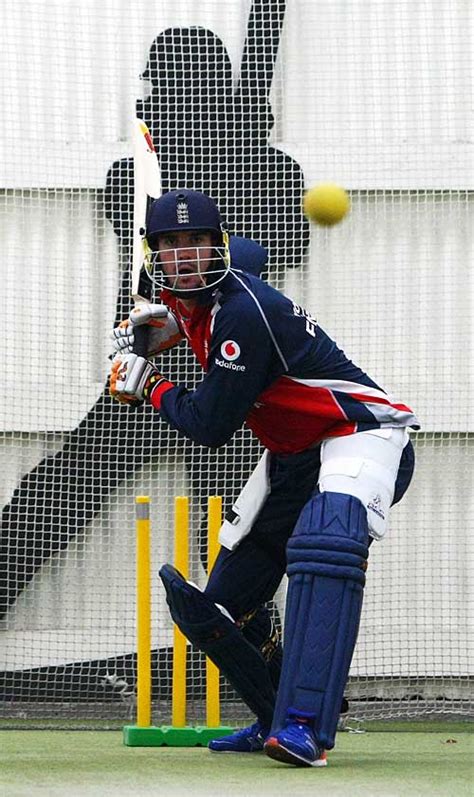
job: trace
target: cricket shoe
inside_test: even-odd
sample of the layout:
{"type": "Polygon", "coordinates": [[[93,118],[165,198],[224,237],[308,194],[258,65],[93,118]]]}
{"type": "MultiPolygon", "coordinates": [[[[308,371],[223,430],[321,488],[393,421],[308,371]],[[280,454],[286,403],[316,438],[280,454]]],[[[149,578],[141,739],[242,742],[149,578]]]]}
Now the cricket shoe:
{"type": "Polygon", "coordinates": [[[226,752],[249,753],[262,751],[264,746],[264,742],[269,732],[269,728],[264,727],[261,723],[257,721],[253,725],[238,731],[231,735],[211,740],[208,745],[209,749],[214,752],[226,752]]]}
{"type": "Polygon", "coordinates": [[[267,756],[280,762],[300,766],[322,767],[327,765],[326,752],[318,744],[314,733],[308,722],[309,717],[290,709],[287,715],[287,722],[283,729],[267,738],[264,745],[264,750],[267,756]]]}

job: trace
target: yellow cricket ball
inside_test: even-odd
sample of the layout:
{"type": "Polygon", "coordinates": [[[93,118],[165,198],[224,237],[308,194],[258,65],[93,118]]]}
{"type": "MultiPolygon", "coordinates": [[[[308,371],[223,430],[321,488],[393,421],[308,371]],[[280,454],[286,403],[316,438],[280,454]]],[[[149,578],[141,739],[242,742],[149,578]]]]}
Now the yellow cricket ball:
{"type": "Polygon", "coordinates": [[[303,209],[306,216],[311,220],[322,226],[331,226],[341,221],[348,212],[350,208],[350,200],[346,191],[338,185],[330,183],[321,183],[311,188],[305,192],[303,200],[303,209]]]}

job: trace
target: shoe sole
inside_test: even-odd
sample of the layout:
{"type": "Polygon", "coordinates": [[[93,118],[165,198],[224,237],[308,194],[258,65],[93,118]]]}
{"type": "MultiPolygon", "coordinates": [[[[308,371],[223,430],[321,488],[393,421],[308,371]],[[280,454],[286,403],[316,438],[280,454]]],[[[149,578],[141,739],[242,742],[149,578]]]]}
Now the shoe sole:
{"type": "Polygon", "coordinates": [[[323,767],[327,765],[327,756],[324,750],[319,758],[312,762],[300,756],[281,745],[276,738],[271,738],[266,741],[264,748],[266,755],[273,759],[283,763],[291,764],[297,766],[323,767]]]}

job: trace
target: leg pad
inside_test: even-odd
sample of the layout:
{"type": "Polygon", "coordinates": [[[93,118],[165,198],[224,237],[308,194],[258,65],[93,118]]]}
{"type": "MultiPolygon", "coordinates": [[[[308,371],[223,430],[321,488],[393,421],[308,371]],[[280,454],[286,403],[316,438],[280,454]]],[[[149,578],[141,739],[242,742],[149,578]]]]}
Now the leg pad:
{"type": "Polygon", "coordinates": [[[339,713],[358,631],[365,580],[365,567],[368,554],[368,529],[366,509],[357,498],[343,494],[326,492],[317,495],[308,502],[303,510],[287,547],[288,573],[289,581],[286,607],[283,664],[272,732],[276,732],[283,727],[289,708],[315,715],[314,731],[321,746],[328,749],[333,748],[339,713]]]}
{"type": "Polygon", "coordinates": [[[249,642],[234,622],[219,609],[208,597],[195,587],[187,582],[175,568],[165,564],[160,571],[160,576],[166,590],[168,603],[173,620],[190,642],[205,653],[216,665],[227,678],[242,698],[265,726],[270,727],[272,720],[275,701],[275,689],[271,680],[266,660],[258,648],[249,642]]]}

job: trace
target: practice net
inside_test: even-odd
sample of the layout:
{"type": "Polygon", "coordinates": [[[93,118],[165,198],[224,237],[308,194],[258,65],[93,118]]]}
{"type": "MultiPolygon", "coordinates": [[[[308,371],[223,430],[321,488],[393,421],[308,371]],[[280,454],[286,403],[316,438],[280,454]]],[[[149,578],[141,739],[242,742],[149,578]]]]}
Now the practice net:
{"type": "MultiPolygon", "coordinates": [[[[0,407],[3,508],[0,565],[0,716],[115,723],[133,719],[136,665],[134,496],[150,495],[153,532],[153,721],[169,722],[173,631],[156,571],[172,557],[173,497],[187,494],[191,502],[191,578],[203,585],[207,496],[221,494],[228,509],[260,456],[259,446],[244,428],[220,451],[202,449],[181,438],[148,409],[128,409],[110,401],[106,388],[110,329],[129,311],[132,205],[131,119],[137,111],[149,124],[159,155],[165,189],[183,186],[206,191],[217,201],[232,233],[254,238],[269,249],[268,269],[262,276],[311,311],[346,352],[380,384],[415,409],[423,428],[412,436],[419,466],[410,492],[393,513],[389,536],[372,547],[361,630],[347,691],[353,715],[360,719],[473,714],[469,680],[472,663],[472,581],[474,440],[472,415],[473,181],[469,116],[473,20],[470,0],[375,2],[364,0],[238,0],[176,0],[164,2],[13,0],[2,11],[0,233],[4,302],[0,407]],[[339,183],[349,190],[353,208],[345,222],[329,230],[308,225],[300,210],[303,189],[323,180],[339,183]]],[[[162,358],[163,373],[191,388],[202,377],[184,343],[162,358]]],[[[189,723],[202,719],[204,660],[190,650],[187,683],[189,723]]],[[[221,683],[222,721],[240,724],[250,716],[229,687],[221,683]]],[[[273,611],[282,617],[284,584],[273,611]]]]}

